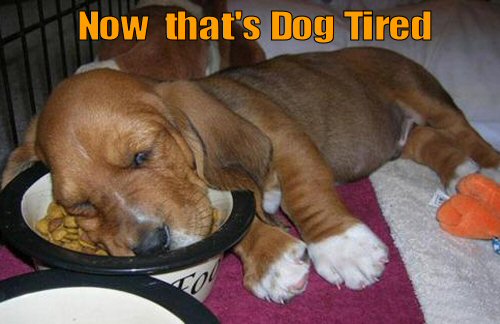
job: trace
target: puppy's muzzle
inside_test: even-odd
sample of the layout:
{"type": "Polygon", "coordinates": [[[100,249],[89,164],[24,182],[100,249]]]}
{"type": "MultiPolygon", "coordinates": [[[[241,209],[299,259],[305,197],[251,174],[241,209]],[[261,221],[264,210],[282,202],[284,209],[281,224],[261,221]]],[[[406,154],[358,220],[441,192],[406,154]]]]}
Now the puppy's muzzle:
{"type": "Polygon", "coordinates": [[[167,226],[161,226],[149,232],[142,236],[141,240],[138,244],[132,251],[137,255],[150,255],[154,254],[168,250],[171,240],[170,232],[167,226]]]}

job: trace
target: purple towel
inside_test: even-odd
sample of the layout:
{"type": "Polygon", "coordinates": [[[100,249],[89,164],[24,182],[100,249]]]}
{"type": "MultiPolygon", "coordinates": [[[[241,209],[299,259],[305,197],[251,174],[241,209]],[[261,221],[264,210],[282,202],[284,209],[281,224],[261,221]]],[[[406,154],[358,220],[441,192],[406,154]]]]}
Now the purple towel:
{"type": "Polygon", "coordinates": [[[362,219],[388,245],[390,253],[388,266],[379,282],[361,291],[354,291],[343,287],[339,290],[325,281],[313,270],[309,278],[307,290],[301,295],[296,297],[287,305],[280,305],[260,300],[247,291],[243,286],[242,275],[242,267],[237,257],[231,254],[225,257],[223,261],[213,289],[205,303],[222,323],[351,323],[424,323],[424,318],[407,273],[398,251],[389,233],[389,229],[382,215],[372,187],[370,181],[366,179],[355,183],[344,185],[339,188],[341,194],[351,211],[362,219]]]}
{"type": "MultiPolygon", "coordinates": [[[[340,192],[351,211],[367,223],[389,247],[390,259],[387,268],[379,282],[361,291],[352,291],[344,287],[340,289],[327,283],[312,270],[307,289],[302,295],[295,298],[287,305],[278,305],[260,300],[249,293],[242,285],[242,268],[238,259],[229,253],[222,262],[213,290],[204,304],[224,323],[369,323],[423,323],[424,319],[400,255],[390,236],[388,227],[380,211],[371,183],[367,179],[355,183],[340,186],[340,192]]],[[[16,257],[6,247],[0,247],[0,280],[27,272],[33,271],[31,267],[16,257]]]]}
{"type": "Polygon", "coordinates": [[[14,276],[26,273],[32,272],[33,268],[14,255],[8,248],[4,246],[0,246],[0,280],[6,279],[14,276]]]}

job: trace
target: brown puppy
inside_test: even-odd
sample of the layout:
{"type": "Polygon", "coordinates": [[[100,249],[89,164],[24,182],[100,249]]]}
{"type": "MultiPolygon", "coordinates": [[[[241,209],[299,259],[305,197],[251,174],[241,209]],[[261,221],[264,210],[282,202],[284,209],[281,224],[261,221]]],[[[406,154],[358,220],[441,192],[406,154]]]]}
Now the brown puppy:
{"type": "MultiPolygon", "coordinates": [[[[245,286],[260,298],[282,303],[305,289],[309,267],[307,252],[319,274],[333,284],[345,283],[349,288],[360,289],[377,281],[387,261],[387,249],[379,239],[347,210],[334,190],[334,181],[346,181],[366,176],[387,161],[400,155],[428,165],[436,171],[450,191],[457,179],[471,172],[484,172],[494,176],[499,174],[500,156],[472,129],[451,99],[434,78],[420,66],[401,56],[386,50],[370,48],[352,48],[339,51],[280,57],[251,67],[229,70],[195,81],[179,81],[154,84],[117,71],[97,70],[72,77],[56,87],[40,116],[37,128],[30,133],[27,142],[19,149],[26,161],[41,160],[51,168],[55,200],[77,216],[79,224],[90,233],[93,240],[104,243],[113,255],[129,255],[135,250],[141,254],[163,247],[161,237],[151,240],[151,233],[165,232],[166,227],[171,234],[173,247],[186,245],[208,235],[211,222],[206,192],[208,187],[224,189],[250,189],[256,194],[258,215],[246,237],[235,249],[243,261],[245,273],[245,286]],[[296,239],[275,226],[269,225],[264,211],[271,214],[281,206],[299,229],[302,240],[296,239]]],[[[4,176],[15,174],[25,163],[16,159],[10,161],[4,176]]]]}
{"type": "MultiPolygon", "coordinates": [[[[223,0],[206,1],[202,0],[141,0],[127,16],[148,17],[148,23],[146,39],[142,41],[123,40],[123,35],[116,39],[108,41],[102,40],[99,47],[98,58],[93,62],[79,67],[76,73],[80,73],[99,68],[110,68],[162,81],[195,78],[205,76],[231,66],[245,66],[265,60],[265,55],[257,42],[246,40],[243,36],[243,29],[236,22],[232,22],[232,29],[235,37],[234,41],[221,40],[217,41],[194,40],[184,41],[167,40],[165,33],[166,22],[165,18],[167,13],[186,12],[187,19],[195,18],[199,20],[202,16],[211,16],[219,18],[227,11],[227,1],[223,0]]],[[[190,29],[187,27],[188,39],[190,29]]]]}

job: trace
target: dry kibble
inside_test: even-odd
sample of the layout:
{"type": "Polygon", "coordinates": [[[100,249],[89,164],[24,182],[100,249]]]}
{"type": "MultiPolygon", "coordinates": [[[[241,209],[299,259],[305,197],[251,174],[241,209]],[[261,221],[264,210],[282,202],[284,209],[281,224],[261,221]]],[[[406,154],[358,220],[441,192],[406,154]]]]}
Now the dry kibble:
{"type": "Polygon", "coordinates": [[[106,251],[102,249],[98,249],[95,253],[97,255],[103,256],[107,256],[108,255],[107,251],[106,251]]]}
{"type": "Polygon", "coordinates": [[[77,241],[78,243],[79,238],[78,234],[74,234],[67,232],[67,233],[65,237],[65,238],[70,240],[71,241],[77,241]]]}
{"type": "Polygon", "coordinates": [[[60,206],[52,202],[49,206],[47,212],[47,214],[50,219],[63,218],[64,216],[64,212],[60,206]]]}
{"type": "Polygon", "coordinates": [[[82,248],[77,241],[71,241],[67,243],[65,243],[62,245],[63,247],[74,251],[78,251],[78,252],[82,251],[82,248]]]}
{"type": "Polygon", "coordinates": [[[52,237],[55,241],[60,241],[65,237],[67,233],[65,229],[64,228],[60,228],[51,233],[52,237]]]}
{"type": "Polygon", "coordinates": [[[43,235],[45,236],[49,234],[49,221],[45,218],[36,223],[36,229],[43,235]]]}
{"type": "Polygon", "coordinates": [[[37,222],[35,227],[38,232],[51,243],[58,245],[70,250],[90,254],[105,256],[109,255],[106,250],[99,248],[91,241],[86,232],[79,228],[75,217],[67,213],[64,208],[53,202],[48,205],[46,216],[37,222]]]}
{"type": "Polygon", "coordinates": [[[77,228],[78,226],[76,222],[76,221],[75,217],[71,216],[68,216],[64,217],[64,226],[68,228],[77,228]]]}
{"type": "Polygon", "coordinates": [[[54,219],[50,219],[48,222],[48,229],[50,233],[54,232],[56,229],[60,228],[63,224],[63,219],[61,218],[56,218],[54,219]]]}
{"type": "Polygon", "coordinates": [[[81,239],[79,239],[80,246],[81,245],[83,246],[81,247],[88,248],[94,250],[96,249],[96,245],[90,242],[85,241],[81,239]]]}
{"type": "MultiPolygon", "coordinates": [[[[46,216],[37,222],[35,226],[36,230],[45,238],[52,243],[74,251],[102,256],[108,256],[108,252],[91,241],[87,233],[80,228],[79,227],[74,216],[70,215],[60,206],[53,202],[48,205],[46,216]]],[[[212,214],[213,220],[213,225],[212,232],[215,232],[223,222],[222,216],[217,209],[214,209],[212,214]]]]}

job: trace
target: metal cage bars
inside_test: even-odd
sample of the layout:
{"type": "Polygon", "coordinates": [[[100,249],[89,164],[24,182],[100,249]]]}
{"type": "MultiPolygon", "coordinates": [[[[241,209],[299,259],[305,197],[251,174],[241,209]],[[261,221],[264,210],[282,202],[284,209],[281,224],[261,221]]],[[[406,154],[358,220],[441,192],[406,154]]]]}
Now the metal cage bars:
{"type": "MultiPolygon", "coordinates": [[[[36,31],[40,32],[42,48],[41,52],[43,59],[46,89],[48,94],[59,80],[53,80],[50,69],[56,64],[61,64],[63,79],[69,75],[69,70],[67,56],[71,55],[75,57],[77,66],[82,65],[82,42],[78,38],[79,33],[78,12],[82,10],[90,11],[92,5],[96,5],[102,17],[102,0],[72,0],[69,8],[63,9],[61,0],[53,0],[56,8],[56,13],[47,17],[44,13],[44,5],[49,1],[36,0],[36,7],[38,22],[25,26],[24,12],[22,0],[14,0],[19,28],[16,32],[4,36],[0,25],[0,75],[3,80],[3,94],[0,98],[4,98],[7,119],[12,147],[19,144],[18,128],[16,124],[16,108],[13,104],[12,90],[10,86],[10,78],[6,58],[6,45],[20,40],[22,51],[22,61],[25,73],[23,77],[27,89],[31,115],[35,115],[37,111],[35,101],[35,91],[33,84],[32,66],[30,60],[28,35],[36,31]],[[47,25],[57,22],[57,30],[58,44],[61,55],[59,62],[51,62],[49,52],[48,43],[49,37],[55,37],[47,34],[47,25]],[[73,29],[74,53],[68,53],[68,46],[64,37],[63,18],[71,15],[73,29]]],[[[108,0],[107,7],[108,11],[105,15],[123,15],[131,9],[131,3],[135,5],[138,0],[108,0]],[[117,11],[112,10],[115,6],[117,11]],[[126,4],[125,9],[122,2],[126,4]]],[[[88,57],[94,59],[94,50],[92,40],[88,39],[88,57]]],[[[0,2],[0,8],[6,5],[0,2]]],[[[17,107],[23,109],[26,107],[17,107]]]]}

